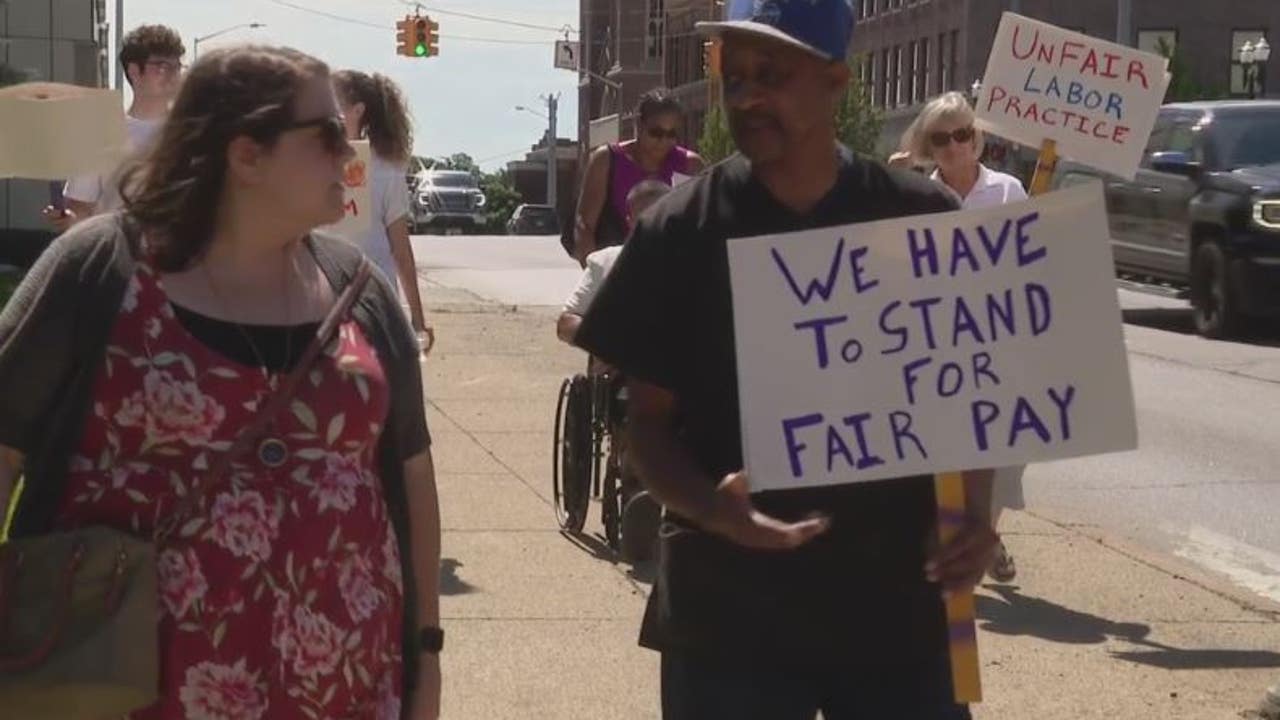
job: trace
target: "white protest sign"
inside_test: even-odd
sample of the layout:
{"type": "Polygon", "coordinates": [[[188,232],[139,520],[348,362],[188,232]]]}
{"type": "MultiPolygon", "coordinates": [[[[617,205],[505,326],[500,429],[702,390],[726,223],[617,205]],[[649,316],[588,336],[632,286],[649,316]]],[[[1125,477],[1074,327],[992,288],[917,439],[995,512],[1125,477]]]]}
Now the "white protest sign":
{"type": "Polygon", "coordinates": [[[83,174],[108,171],[120,163],[126,155],[127,141],[125,117],[120,92],[55,83],[38,82],[22,84],[0,89],[0,177],[58,180],[83,174]]]}
{"type": "Polygon", "coordinates": [[[370,145],[368,141],[356,141],[351,143],[356,155],[345,165],[343,182],[345,187],[344,216],[341,221],[325,228],[325,232],[336,235],[356,244],[360,244],[371,227],[372,217],[372,170],[370,145]]]}
{"type": "Polygon", "coordinates": [[[744,450],[753,490],[788,489],[1011,465],[1136,448],[1135,415],[1100,184],[1090,183],[1017,204],[729,241],[744,450]]]}
{"type": "Polygon", "coordinates": [[[1079,162],[1128,179],[1134,178],[1170,79],[1165,58],[1005,12],[998,28],[976,105],[978,125],[985,130],[1036,148],[1046,139],[1056,140],[1058,153],[1079,162]]]}

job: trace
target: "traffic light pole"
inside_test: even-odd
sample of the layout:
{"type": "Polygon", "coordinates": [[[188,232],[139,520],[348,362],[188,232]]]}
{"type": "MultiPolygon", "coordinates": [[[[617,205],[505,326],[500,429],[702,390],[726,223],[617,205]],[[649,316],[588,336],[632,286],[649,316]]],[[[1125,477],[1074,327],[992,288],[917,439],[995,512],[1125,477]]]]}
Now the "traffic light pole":
{"type": "Polygon", "coordinates": [[[546,152],[547,160],[547,204],[553,208],[557,208],[558,157],[557,126],[558,95],[549,95],[545,97],[548,109],[548,132],[546,152]]]}

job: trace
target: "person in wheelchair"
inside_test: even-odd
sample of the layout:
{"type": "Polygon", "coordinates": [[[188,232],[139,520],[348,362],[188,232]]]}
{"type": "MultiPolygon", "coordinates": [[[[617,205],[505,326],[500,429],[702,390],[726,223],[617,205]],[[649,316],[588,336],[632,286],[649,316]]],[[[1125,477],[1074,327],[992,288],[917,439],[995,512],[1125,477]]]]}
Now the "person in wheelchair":
{"type": "MultiPolygon", "coordinates": [[[[623,246],[612,246],[591,253],[587,257],[585,270],[577,286],[567,300],[557,325],[557,335],[562,341],[572,345],[587,309],[599,290],[621,251],[623,246]]],[[[628,228],[633,226],[636,218],[670,191],[671,187],[662,181],[650,179],[637,184],[627,196],[628,217],[627,222],[628,228]]]]}
{"type": "MultiPolygon", "coordinates": [[[[661,519],[661,506],[644,490],[626,462],[626,387],[622,376],[594,358],[589,358],[587,375],[565,381],[557,423],[563,418],[564,433],[557,433],[556,452],[561,454],[555,476],[556,504],[563,528],[575,532],[582,530],[593,483],[602,505],[602,519],[608,544],[630,562],[640,562],[650,558],[661,519]],[[601,488],[599,463],[607,437],[608,451],[601,488]]],[[[582,278],[568,299],[557,323],[557,337],[574,346],[578,328],[588,307],[604,283],[622,248],[616,245],[589,254],[582,278]]],[[[666,183],[648,179],[638,184],[627,196],[628,227],[635,219],[671,189],[666,183]]]]}

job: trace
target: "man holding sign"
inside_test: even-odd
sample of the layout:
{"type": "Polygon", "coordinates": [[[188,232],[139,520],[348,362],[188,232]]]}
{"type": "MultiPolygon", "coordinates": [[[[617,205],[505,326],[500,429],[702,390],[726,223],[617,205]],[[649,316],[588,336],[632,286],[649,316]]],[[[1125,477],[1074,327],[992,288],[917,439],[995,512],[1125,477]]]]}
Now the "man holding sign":
{"type": "Polygon", "coordinates": [[[668,509],[659,573],[641,634],[641,644],[662,652],[662,693],[665,718],[814,718],[910,718],[914,720],[969,718],[968,709],[953,700],[942,592],[969,591],[990,563],[997,540],[989,525],[990,472],[965,473],[970,512],[955,539],[940,550],[931,541],[937,516],[930,476],[749,495],[749,487],[776,484],[745,476],[729,253],[729,240],[956,209],[950,194],[913,173],[897,174],[855,157],[835,139],[834,110],[850,79],[845,59],[854,24],[850,0],[732,0],[724,23],[700,23],[700,30],[723,36],[724,99],[739,154],[678,188],[642,218],[577,334],[578,344],[628,375],[632,457],[647,487],[668,509]]]}

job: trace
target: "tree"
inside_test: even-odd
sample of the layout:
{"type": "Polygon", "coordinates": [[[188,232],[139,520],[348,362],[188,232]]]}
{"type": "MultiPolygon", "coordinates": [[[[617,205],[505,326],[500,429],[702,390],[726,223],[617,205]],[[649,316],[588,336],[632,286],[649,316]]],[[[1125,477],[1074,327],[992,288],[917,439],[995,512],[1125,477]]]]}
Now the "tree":
{"type": "Polygon", "coordinates": [[[704,118],[702,132],[697,142],[697,151],[708,165],[717,163],[733,154],[736,149],[723,107],[722,103],[717,101],[713,103],[704,118]]]}
{"type": "Polygon", "coordinates": [[[1165,102],[1182,102],[1206,99],[1211,96],[1205,90],[1190,74],[1190,68],[1185,57],[1185,53],[1175,47],[1166,38],[1160,37],[1157,44],[1157,53],[1169,60],[1169,70],[1171,78],[1165,97],[1165,102]]]}
{"type": "Polygon", "coordinates": [[[884,112],[872,102],[870,90],[862,81],[862,69],[867,57],[859,55],[849,58],[850,81],[836,111],[837,136],[839,140],[858,154],[867,156],[874,155],[884,123],[884,112]]]}
{"type": "Polygon", "coordinates": [[[522,200],[515,187],[509,172],[503,169],[496,172],[480,174],[479,185],[487,200],[484,207],[486,218],[484,232],[488,234],[504,234],[506,223],[522,200]]]}

